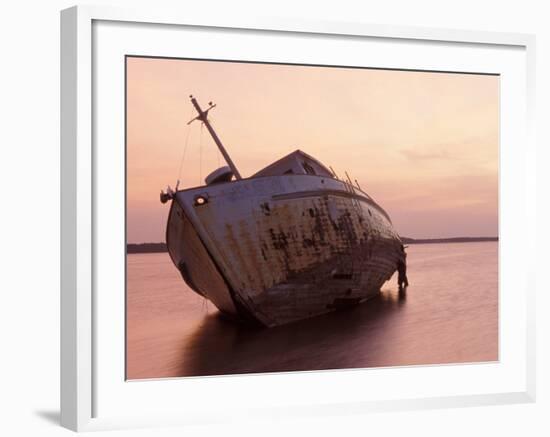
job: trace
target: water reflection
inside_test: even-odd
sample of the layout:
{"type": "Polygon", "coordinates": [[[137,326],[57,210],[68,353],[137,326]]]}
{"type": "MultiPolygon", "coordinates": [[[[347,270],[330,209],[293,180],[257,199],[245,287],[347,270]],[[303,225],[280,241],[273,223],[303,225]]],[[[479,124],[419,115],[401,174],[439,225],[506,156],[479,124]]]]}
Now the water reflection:
{"type": "MultiPolygon", "coordinates": [[[[190,336],[182,351],[181,365],[177,373],[184,375],[209,375],[329,369],[357,367],[356,349],[357,354],[368,355],[369,344],[377,348],[382,336],[386,336],[388,330],[392,328],[392,320],[404,307],[407,295],[396,291],[386,290],[376,297],[361,305],[344,310],[270,329],[260,329],[239,325],[226,320],[217,314],[209,314],[190,336]]],[[[368,360],[363,364],[368,367],[368,360]]]]}
{"type": "Polygon", "coordinates": [[[498,245],[494,243],[416,245],[409,248],[409,277],[411,286],[404,293],[398,294],[396,276],[386,284],[381,295],[354,308],[271,329],[257,330],[238,325],[218,318],[216,308],[186,288],[166,253],[132,255],[128,257],[127,320],[127,378],[134,379],[268,372],[352,368],[489,361],[498,360],[498,245]]]}

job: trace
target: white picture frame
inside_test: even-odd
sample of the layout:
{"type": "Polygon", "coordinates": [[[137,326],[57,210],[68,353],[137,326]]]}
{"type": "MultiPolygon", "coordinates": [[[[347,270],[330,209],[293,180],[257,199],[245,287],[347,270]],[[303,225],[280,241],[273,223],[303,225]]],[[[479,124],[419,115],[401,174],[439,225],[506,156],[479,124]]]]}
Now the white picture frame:
{"type": "MultiPolygon", "coordinates": [[[[128,10],[107,7],[77,6],[61,12],[61,409],[61,424],[75,431],[140,426],[178,425],[243,420],[247,417],[268,417],[379,411],[528,402],[535,400],[534,275],[535,216],[527,212],[535,208],[535,146],[533,134],[534,70],[535,39],[533,35],[385,26],[355,23],[293,21],[271,18],[231,18],[194,16],[186,11],[128,10]],[[513,169],[501,179],[501,214],[508,218],[500,228],[510,243],[500,246],[500,250],[511,255],[501,262],[514,262],[514,256],[522,256],[522,261],[509,284],[519,284],[517,302],[510,301],[510,312],[503,311],[505,322],[517,321],[519,328],[513,339],[501,335],[501,347],[514,341],[514,351],[522,351],[507,370],[506,354],[496,366],[479,369],[477,365],[423,367],[415,370],[417,378],[448,379],[450,374],[472,375],[473,381],[495,377],[491,384],[476,390],[474,385],[465,391],[407,390],[397,389],[386,397],[357,393],[338,392],[338,387],[367,376],[359,372],[298,372],[282,377],[277,375],[195,378],[186,384],[186,390],[223,391],[222,385],[245,392],[255,385],[270,387],[298,384],[306,391],[324,384],[332,388],[311,398],[304,397],[299,404],[285,404],[283,392],[277,401],[261,403],[255,408],[238,395],[234,402],[240,411],[203,411],[198,402],[196,410],[176,406],[169,411],[140,409],[133,405],[136,415],[106,405],[104,392],[118,404],[124,395],[138,399],[152,394],[144,386],[158,384],[153,393],[174,396],[181,381],[168,380],[137,384],[118,381],[119,388],[110,389],[108,375],[120,374],[105,367],[106,353],[97,354],[103,347],[102,318],[125,316],[115,304],[106,315],[104,303],[97,300],[98,287],[104,282],[105,271],[97,268],[102,262],[100,240],[105,232],[96,208],[109,181],[102,179],[99,186],[99,168],[107,173],[120,162],[99,157],[95,150],[97,138],[102,136],[93,123],[101,116],[95,88],[104,73],[93,61],[102,55],[101,34],[94,26],[110,22],[109,38],[116,37],[114,26],[165,26],[158,31],[169,32],[178,28],[215,32],[221,29],[234,29],[243,34],[250,32],[269,32],[272,39],[282,35],[295,38],[316,37],[367,39],[394,44],[399,42],[461,47],[465,52],[482,46],[513,54],[510,59],[510,77],[515,76],[516,98],[520,100],[519,118],[507,117],[505,141],[511,138],[510,161],[501,161],[501,167],[513,169]],[[506,198],[519,195],[524,200],[516,212],[508,213],[506,198]],[[519,225],[526,223],[522,239],[512,238],[519,225]],[[124,384],[132,386],[130,395],[119,390],[124,384]],[[523,165],[517,168],[508,165],[519,159],[523,165]],[[504,379],[508,379],[514,383],[503,384],[504,379]]],[[[376,369],[379,378],[408,378],[407,369],[376,369]]],[[[118,56],[126,49],[112,39],[114,55],[118,56]]],[[[154,51],[156,43],[164,44],[160,38],[146,49],[154,51]]],[[[120,112],[112,119],[120,120],[120,112]]]]}

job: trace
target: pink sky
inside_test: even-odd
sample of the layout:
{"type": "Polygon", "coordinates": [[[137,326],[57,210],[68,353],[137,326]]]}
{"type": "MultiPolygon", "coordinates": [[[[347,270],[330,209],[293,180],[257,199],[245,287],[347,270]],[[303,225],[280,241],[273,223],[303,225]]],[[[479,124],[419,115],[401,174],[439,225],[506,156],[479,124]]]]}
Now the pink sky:
{"type": "Polygon", "coordinates": [[[315,157],[341,175],[346,171],[389,213],[396,229],[403,236],[422,238],[461,236],[498,236],[498,176],[499,80],[498,76],[237,63],[144,58],[127,58],[127,226],[129,243],[164,241],[166,220],[169,206],[159,203],[159,190],[180,180],[180,188],[202,185],[206,175],[224,163],[207,131],[197,122],[187,127],[187,121],[195,116],[188,95],[194,94],[204,107],[211,99],[218,105],[211,113],[213,125],[243,177],[249,176],[275,160],[298,148],[315,157]],[[182,172],[178,174],[188,133],[189,137],[182,172]]]}

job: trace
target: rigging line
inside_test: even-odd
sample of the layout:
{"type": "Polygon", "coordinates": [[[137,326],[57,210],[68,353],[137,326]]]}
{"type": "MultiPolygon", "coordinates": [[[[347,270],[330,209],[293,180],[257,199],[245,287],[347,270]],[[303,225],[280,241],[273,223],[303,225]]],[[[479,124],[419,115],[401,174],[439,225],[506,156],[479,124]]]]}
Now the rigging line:
{"type": "Polygon", "coordinates": [[[185,141],[183,153],[180,162],[178,173],[178,180],[182,179],[181,178],[181,175],[185,158],[191,131],[191,127],[188,127],[185,141]]]}
{"type": "Polygon", "coordinates": [[[201,123],[200,131],[199,150],[199,185],[203,184],[202,183],[202,147],[203,135],[203,131],[204,123],[201,123]]]}
{"type": "MultiPolygon", "coordinates": [[[[187,127],[187,132],[185,140],[184,148],[178,171],[178,182],[181,178],[181,173],[183,169],[183,166],[185,158],[191,131],[191,127],[189,124],[187,127]]],[[[191,107],[189,119],[191,117],[193,113],[191,107]]]]}

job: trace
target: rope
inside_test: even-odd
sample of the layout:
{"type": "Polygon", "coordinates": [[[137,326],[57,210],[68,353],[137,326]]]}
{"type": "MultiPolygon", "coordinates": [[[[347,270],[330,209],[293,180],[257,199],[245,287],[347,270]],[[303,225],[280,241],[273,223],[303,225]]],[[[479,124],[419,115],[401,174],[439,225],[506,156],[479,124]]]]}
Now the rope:
{"type": "MultiPolygon", "coordinates": [[[[214,143],[215,151],[216,149],[217,167],[215,168],[220,168],[220,163],[221,153],[218,147],[214,143]]],[[[213,126],[215,126],[215,121],[213,118],[209,118],[210,124],[213,126]]]]}
{"type": "MultiPolygon", "coordinates": [[[[217,168],[220,168],[220,161],[221,153],[218,147],[214,144],[214,145],[216,151],[217,163],[217,168]]],[[[211,124],[213,124],[212,121],[211,119],[211,124]]]]}

